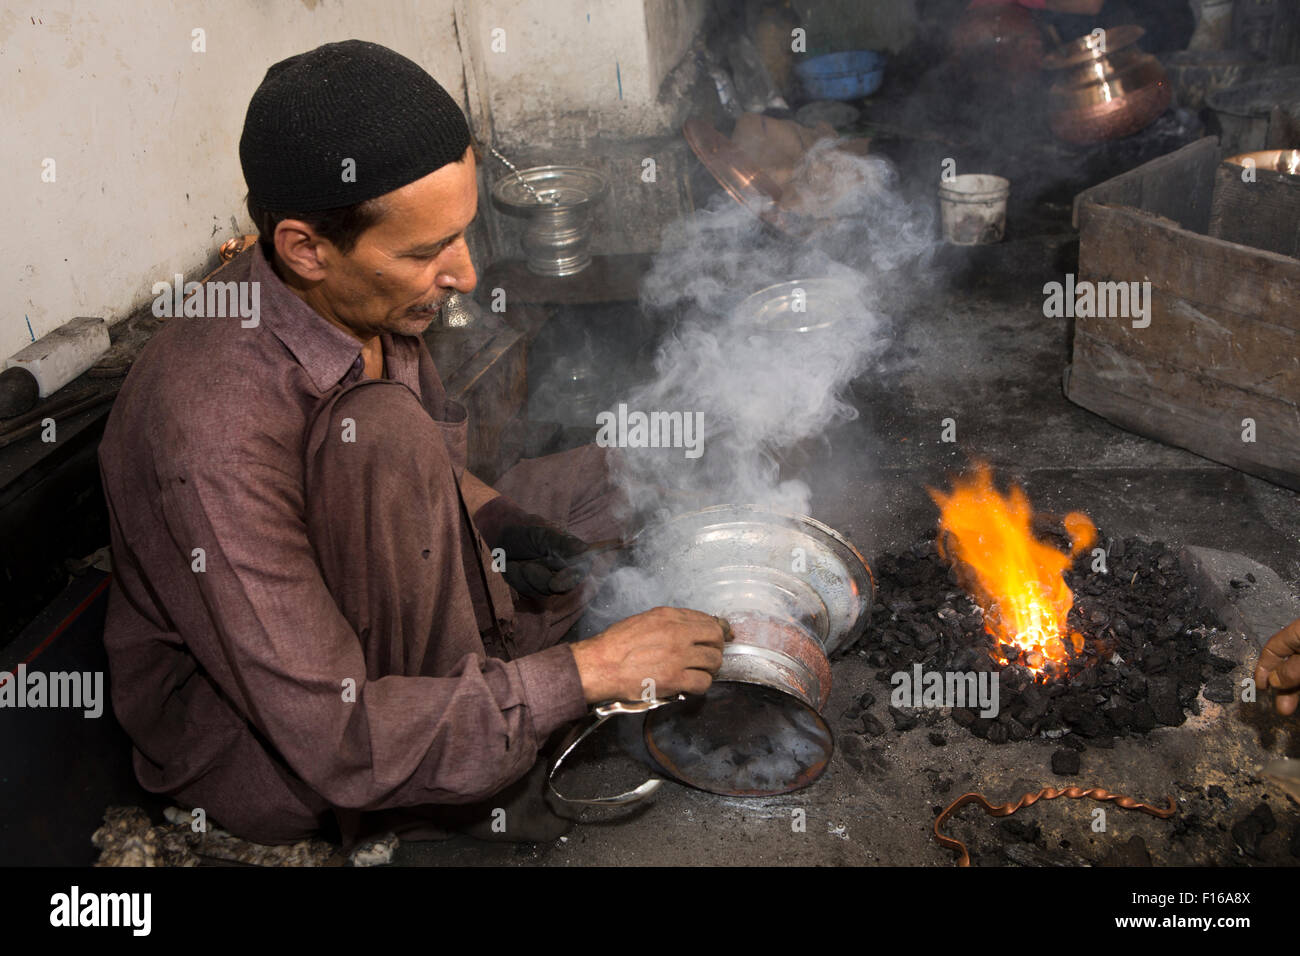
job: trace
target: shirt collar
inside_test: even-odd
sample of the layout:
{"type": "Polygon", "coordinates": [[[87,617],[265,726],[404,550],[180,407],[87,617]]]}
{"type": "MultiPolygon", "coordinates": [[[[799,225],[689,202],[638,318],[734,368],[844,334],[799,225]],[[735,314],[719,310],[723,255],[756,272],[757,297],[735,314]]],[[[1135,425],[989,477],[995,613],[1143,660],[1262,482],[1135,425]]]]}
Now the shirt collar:
{"type": "Polygon", "coordinates": [[[259,282],[261,319],[293,355],[322,393],[337,385],[361,358],[361,345],[355,338],[327,321],[295,294],[277,275],[266,259],[260,242],[253,245],[250,279],[259,282]]]}

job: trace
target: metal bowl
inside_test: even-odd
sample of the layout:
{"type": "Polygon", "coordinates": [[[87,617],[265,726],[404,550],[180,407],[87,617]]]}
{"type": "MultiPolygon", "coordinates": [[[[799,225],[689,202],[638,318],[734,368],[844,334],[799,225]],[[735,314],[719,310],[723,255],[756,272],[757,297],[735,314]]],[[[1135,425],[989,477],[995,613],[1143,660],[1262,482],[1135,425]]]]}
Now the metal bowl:
{"type": "Polygon", "coordinates": [[[493,186],[492,194],[494,199],[504,210],[513,214],[530,215],[539,211],[550,211],[557,208],[570,210],[593,204],[603,198],[608,188],[604,177],[596,171],[581,167],[562,165],[545,165],[522,170],[499,179],[493,186]],[[539,203],[523,183],[533,186],[544,203],[539,203]]]}
{"type": "Polygon", "coordinates": [[[638,558],[663,591],[664,602],[726,617],[750,613],[796,623],[817,640],[827,656],[856,640],[865,628],[875,591],[868,564],[854,546],[834,530],[809,517],[778,514],[747,505],[721,505],[682,515],[644,532],[636,538],[638,558]]]}
{"type": "Polygon", "coordinates": [[[804,334],[832,328],[844,317],[861,311],[861,296],[852,282],[832,278],[810,278],[779,283],[760,290],[747,297],[732,313],[739,326],[761,333],[786,334],[804,334]]]}

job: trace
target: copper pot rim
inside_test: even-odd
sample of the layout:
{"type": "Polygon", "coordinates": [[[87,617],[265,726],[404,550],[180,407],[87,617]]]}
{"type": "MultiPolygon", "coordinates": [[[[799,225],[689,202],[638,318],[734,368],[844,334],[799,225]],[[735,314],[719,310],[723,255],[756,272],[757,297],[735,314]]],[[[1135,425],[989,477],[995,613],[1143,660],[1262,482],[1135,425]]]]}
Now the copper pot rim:
{"type": "Polygon", "coordinates": [[[1103,59],[1136,43],[1146,32],[1141,26],[1130,24],[1104,30],[1105,41],[1103,50],[1092,45],[1091,34],[1087,34],[1063,45],[1055,51],[1045,54],[1043,58],[1043,67],[1050,70],[1061,69],[1103,59]]]}

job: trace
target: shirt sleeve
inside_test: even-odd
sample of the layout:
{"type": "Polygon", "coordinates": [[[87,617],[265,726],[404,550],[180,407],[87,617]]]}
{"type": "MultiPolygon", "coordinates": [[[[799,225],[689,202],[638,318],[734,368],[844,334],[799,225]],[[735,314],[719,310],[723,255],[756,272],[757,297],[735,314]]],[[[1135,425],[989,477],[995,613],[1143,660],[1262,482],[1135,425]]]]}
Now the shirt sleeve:
{"type": "Polygon", "coordinates": [[[524,774],[536,759],[539,745],[554,729],[586,712],[581,684],[571,650],[562,645],[509,662],[467,652],[444,677],[384,676],[368,681],[362,644],[327,587],[308,536],[299,477],[233,452],[221,460],[183,464],[161,481],[162,508],[169,531],[186,560],[196,547],[204,549],[206,567],[194,575],[207,616],[187,629],[207,637],[186,641],[211,679],[299,777],[335,806],[367,810],[431,803],[472,802],[486,798],[524,774]]]}

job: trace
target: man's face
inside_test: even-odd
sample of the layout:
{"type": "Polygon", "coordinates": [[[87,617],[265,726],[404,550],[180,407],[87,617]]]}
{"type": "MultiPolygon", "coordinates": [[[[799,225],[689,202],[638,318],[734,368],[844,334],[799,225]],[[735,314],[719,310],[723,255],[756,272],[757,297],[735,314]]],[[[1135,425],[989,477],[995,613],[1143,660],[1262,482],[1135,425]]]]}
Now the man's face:
{"type": "Polygon", "coordinates": [[[381,221],[364,232],[351,252],[345,255],[327,241],[319,240],[313,245],[316,267],[310,277],[316,280],[304,298],[326,318],[365,341],[382,332],[420,336],[439,313],[439,309],[452,292],[469,293],[478,281],[464,234],[477,212],[476,163],[471,149],[459,160],[384,196],[385,211],[381,221]]]}

